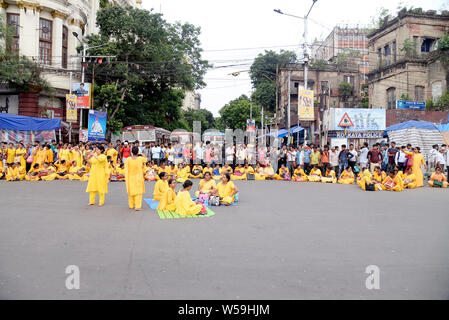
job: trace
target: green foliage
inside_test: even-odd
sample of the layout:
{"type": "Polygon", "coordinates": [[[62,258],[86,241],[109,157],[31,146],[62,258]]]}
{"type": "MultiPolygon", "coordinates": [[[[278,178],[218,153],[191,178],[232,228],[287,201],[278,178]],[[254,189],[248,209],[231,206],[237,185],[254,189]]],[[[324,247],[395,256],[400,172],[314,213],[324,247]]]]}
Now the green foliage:
{"type": "MultiPolygon", "coordinates": [[[[124,126],[139,124],[149,124],[170,130],[189,127],[186,121],[181,120],[181,108],[185,90],[195,90],[205,86],[203,79],[205,72],[209,66],[208,62],[201,59],[201,51],[199,39],[200,29],[190,24],[175,23],[171,24],[165,21],[162,16],[151,11],[119,6],[107,5],[97,13],[97,24],[100,30],[98,34],[88,36],[88,47],[106,44],[106,46],[89,50],[87,55],[102,55],[117,56],[110,64],[105,63],[95,66],[95,82],[98,86],[94,93],[94,107],[101,108],[108,105],[108,125],[112,131],[118,131],[124,126]]],[[[88,66],[86,76],[87,80],[91,78],[92,67],[88,66]]]]}
{"type": "Polygon", "coordinates": [[[339,94],[344,102],[345,101],[352,95],[353,88],[352,85],[346,82],[341,82],[339,85],[339,94]]]}
{"type": "Polygon", "coordinates": [[[445,34],[441,39],[439,39],[437,43],[439,51],[440,50],[445,50],[449,49],[449,34],[445,34]]]}
{"type": "Polygon", "coordinates": [[[340,69],[346,66],[347,66],[348,60],[348,55],[345,53],[338,53],[335,59],[335,62],[338,68],[340,69]]]}
{"type": "Polygon", "coordinates": [[[182,113],[182,117],[184,121],[186,121],[189,127],[189,131],[192,131],[193,125],[193,121],[201,121],[201,128],[202,132],[209,129],[214,128],[215,128],[215,120],[212,113],[205,109],[193,110],[192,108],[191,110],[185,111],[182,113]]]}
{"type": "Polygon", "coordinates": [[[294,63],[296,60],[296,54],[291,51],[283,51],[282,49],[280,54],[270,50],[258,55],[251,66],[250,71],[250,76],[254,90],[252,97],[255,103],[272,112],[275,112],[276,106],[276,65],[280,68],[289,63],[294,63]]]}
{"type": "Polygon", "coordinates": [[[13,28],[8,28],[3,18],[0,17],[0,82],[5,84],[12,88],[16,88],[20,92],[34,91],[37,92],[43,90],[52,92],[48,83],[41,75],[42,71],[41,67],[36,63],[24,56],[20,56],[15,52],[12,51],[13,35],[13,28]]]}
{"type": "Polygon", "coordinates": [[[368,34],[377,29],[382,27],[386,20],[386,18],[391,12],[387,9],[382,7],[377,9],[376,14],[370,18],[370,22],[367,27],[364,31],[368,34]]]}
{"type": "Polygon", "coordinates": [[[405,101],[412,101],[412,100],[409,95],[407,92],[407,94],[403,93],[400,98],[400,100],[405,101]]]}
{"type": "MultiPolygon", "coordinates": [[[[231,101],[219,110],[220,117],[216,120],[218,129],[223,130],[227,128],[236,129],[240,129],[244,130],[246,127],[246,122],[250,117],[250,102],[249,98],[245,95],[241,95],[240,97],[231,101]]],[[[252,108],[252,113],[253,117],[256,121],[256,126],[260,127],[261,106],[253,103],[252,108]]],[[[268,111],[264,110],[264,121],[268,121],[273,115],[268,111]]]]}
{"type": "Polygon", "coordinates": [[[413,41],[407,38],[406,38],[403,43],[402,48],[401,46],[400,51],[405,52],[405,56],[410,58],[416,56],[416,48],[417,44],[416,41],[413,41]]]}
{"type": "Polygon", "coordinates": [[[431,100],[426,101],[426,108],[427,110],[436,111],[449,111],[449,92],[445,92],[436,102],[434,102],[431,100]]]}

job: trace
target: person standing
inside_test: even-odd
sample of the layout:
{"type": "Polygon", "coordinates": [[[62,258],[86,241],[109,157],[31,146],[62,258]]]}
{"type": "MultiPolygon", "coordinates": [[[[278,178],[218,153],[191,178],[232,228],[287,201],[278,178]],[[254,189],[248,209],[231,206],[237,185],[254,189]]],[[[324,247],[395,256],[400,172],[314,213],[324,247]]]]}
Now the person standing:
{"type": "Polygon", "coordinates": [[[352,157],[348,160],[348,164],[351,168],[353,172],[355,172],[354,168],[356,165],[358,160],[358,156],[357,149],[356,151],[353,144],[350,144],[349,149],[349,153],[351,153],[353,157],[352,157]]]}
{"type": "Polygon", "coordinates": [[[425,162],[421,153],[420,154],[420,149],[419,147],[415,147],[414,149],[413,147],[413,152],[405,151],[406,154],[414,156],[413,157],[412,171],[416,178],[416,186],[418,187],[422,187],[423,185],[423,178],[422,167],[426,168],[425,162]]]}
{"type": "Polygon", "coordinates": [[[339,153],[337,147],[332,147],[330,152],[329,153],[329,164],[334,171],[337,177],[338,175],[339,177],[339,157],[338,159],[339,153]]]}
{"type": "Polygon", "coordinates": [[[129,146],[127,140],[124,144],[124,146],[120,149],[121,159],[123,163],[125,162],[127,158],[131,155],[131,148],[129,146]]]}
{"type": "Polygon", "coordinates": [[[406,148],[405,146],[401,146],[399,151],[396,153],[395,158],[395,163],[399,169],[400,170],[405,174],[406,172],[406,164],[407,160],[406,155],[404,151],[406,148]]]}
{"type": "Polygon", "coordinates": [[[364,141],[363,146],[360,151],[360,159],[359,157],[360,164],[360,168],[363,173],[363,169],[364,170],[368,168],[368,153],[369,151],[367,142],[365,142],[364,141]]]}
{"type": "Polygon", "coordinates": [[[146,162],[146,158],[139,156],[139,149],[136,145],[132,149],[132,155],[126,160],[125,165],[125,177],[126,187],[128,195],[129,201],[129,208],[140,212],[142,205],[142,196],[145,192],[143,168],[146,162]]]}
{"type": "MultiPolygon", "coordinates": [[[[343,144],[341,147],[342,150],[340,152],[338,156],[339,162],[339,171],[341,174],[342,175],[345,170],[349,167],[349,161],[353,156],[354,155],[347,150],[349,149],[346,149],[346,145],[343,144]]],[[[352,167],[350,172],[352,173],[352,167]]]]}
{"type": "Polygon", "coordinates": [[[92,153],[89,160],[91,167],[89,174],[89,178],[87,187],[85,192],[89,192],[89,205],[94,205],[95,203],[96,194],[99,193],[99,206],[103,206],[105,199],[105,194],[108,193],[108,181],[107,168],[108,164],[106,155],[104,153],[104,148],[102,145],[98,145],[94,150],[94,153],[92,153]]]}
{"type": "Polygon", "coordinates": [[[396,154],[398,151],[396,148],[396,144],[395,142],[391,142],[391,147],[387,149],[388,162],[387,166],[387,170],[388,172],[394,170],[396,164],[395,162],[396,154]]]}
{"type": "Polygon", "coordinates": [[[330,166],[330,158],[329,160],[330,155],[329,150],[329,146],[327,145],[325,145],[321,156],[322,170],[324,176],[327,171],[327,170],[330,166]]]}
{"type": "Polygon", "coordinates": [[[313,150],[311,154],[310,155],[310,164],[312,168],[317,167],[319,167],[321,162],[321,153],[314,144],[312,151],[313,150]]]}
{"type": "Polygon", "coordinates": [[[380,166],[383,158],[381,153],[378,149],[378,144],[374,144],[372,150],[371,149],[368,153],[368,160],[370,167],[370,171],[373,172],[375,167],[380,166]]]}
{"type": "Polygon", "coordinates": [[[311,169],[310,160],[310,155],[312,152],[312,150],[309,145],[306,145],[303,151],[304,159],[304,171],[307,176],[309,174],[311,169]]]}
{"type": "Polygon", "coordinates": [[[296,152],[292,146],[290,146],[290,150],[289,150],[287,155],[288,167],[290,173],[293,173],[295,167],[296,153],[296,152]]]}
{"type": "Polygon", "coordinates": [[[161,147],[158,145],[156,145],[151,148],[152,158],[152,160],[154,160],[156,164],[157,165],[159,166],[160,165],[161,147]]]}

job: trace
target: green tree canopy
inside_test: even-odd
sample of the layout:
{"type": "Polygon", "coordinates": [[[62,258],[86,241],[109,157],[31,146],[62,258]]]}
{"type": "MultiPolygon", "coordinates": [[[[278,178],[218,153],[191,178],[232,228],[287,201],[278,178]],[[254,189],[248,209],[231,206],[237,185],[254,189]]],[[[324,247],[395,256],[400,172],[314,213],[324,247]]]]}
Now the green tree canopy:
{"type": "MultiPolygon", "coordinates": [[[[195,90],[205,86],[203,77],[209,65],[207,61],[201,59],[201,50],[199,39],[200,29],[190,24],[175,23],[171,24],[165,21],[162,16],[151,11],[119,6],[105,6],[97,14],[97,24],[100,30],[98,35],[92,35],[88,37],[88,46],[107,45],[89,50],[88,55],[102,55],[115,56],[111,63],[95,64],[95,79],[94,108],[103,108],[107,106],[108,114],[108,124],[111,131],[118,131],[124,126],[136,124],[149,124],[171,130],[178,128],[188,128],[187,122],[181,120],[181,107],[185,90],[195,90]]],[[[87,69],[87,79],[91,78],[92,64],[87,69]]]]}
{"type": "Polygon", "coordinates": [[[192,131],[193,127],[193,121],[201,121],[201,128],[202,132],[209,129],[216,128],[215,124],[215,120],[213,114],[209,111],[205,109],[193,110],[195,109],[189,109],[191,110],[183,111],[182,116],[183,120],[187,122],[189,127],[189,131],[192,131]]]}
{"type": "Polygon", "coordinates": [[[254,61],[250,69],[250,76],[254,91],[252,97],[254,102],[259,105],[272,112],[275,112],[276,106],[276,66],[282,67],[289,63],[293,63],[297,60],[295,52],[289,51],[285,51],[283,50],[279,53],[269,50],[263,54],[259,54],[254,61]]]}
{"type": "MultiPolygon", "coordinates": [[[[219,110],[220,118],[216,120],[218,123],[217,127],[221,130],[228,128],[235,129],[240,129],[244,130],[246,127],[246,123],[250,116],[250,110],[251,106],[249,98],[245,95],[241,95],[240,97],[231,101],[219,110]]],[[[261,127],[261,106],[253,103],[252,108],[252,115],[256,122],[256,126],[261,127]]],[[[272,115],[269,111],[264,111],[264,119],[265,123],[272,115]]]]}

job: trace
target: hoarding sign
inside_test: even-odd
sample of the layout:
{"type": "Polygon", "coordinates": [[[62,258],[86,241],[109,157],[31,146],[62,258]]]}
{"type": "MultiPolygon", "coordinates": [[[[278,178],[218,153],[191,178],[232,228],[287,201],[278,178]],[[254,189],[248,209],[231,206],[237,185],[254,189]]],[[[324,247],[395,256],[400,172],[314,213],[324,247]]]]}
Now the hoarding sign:
{"type": "Polygon", "coordinates": [[[96,142],[100,142],[105,141],[106,128],[107,114],[108,113],[104,112],[93,110],[89,110],[88,131],[88,141],[96,142]]]}
{"type": "Polygon", "coordinates": [[[299,90],[298,112],[299,116],[299,120],[312,121],[314,121],[314,91],[310,90],[299,90]]]}
{"type": "Polygon", "coordinates": [[[91,87],[90,83],[74,83],[73,92],[77,97],[77,108],[89,109],[90,108],[91,98],[91,94],[90,96],[91,91],[91,87]]]}
{"type": "Polygon", "coordinates": [[[66,121],[69,122],[77,122],[77,96],[75,95],[66,94],[66,121]]]}
{"type": "Polygon", "coordinates": [[[350,108],[334,108],[334,121],[333,126],[334,130],[360,131],[380,131],[385,130],[386,124],[386,109],[372,109],[350,108]],[[345,113],[349,117],[353,125],[353,126],[344,127],[340,126],[340,121],[345,117],[345,113]]]}

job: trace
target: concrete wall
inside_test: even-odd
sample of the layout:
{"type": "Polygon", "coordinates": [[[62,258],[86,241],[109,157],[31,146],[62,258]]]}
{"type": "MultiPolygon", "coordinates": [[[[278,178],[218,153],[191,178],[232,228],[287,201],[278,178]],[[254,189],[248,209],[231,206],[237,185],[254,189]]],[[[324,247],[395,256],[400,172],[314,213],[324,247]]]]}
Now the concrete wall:
{"type": "Polygon", "coordinates": [[[407,110],[386,110],[386,125],[387,127],[395,124],[400,123],[411,120],[419,120],[426,121],[439,124],[440,123],[444,123],[448,122],[448,118],[449,112],[431,111],[407,110]]]}

